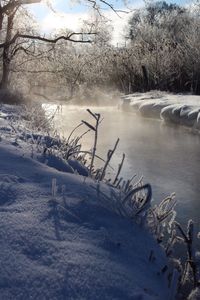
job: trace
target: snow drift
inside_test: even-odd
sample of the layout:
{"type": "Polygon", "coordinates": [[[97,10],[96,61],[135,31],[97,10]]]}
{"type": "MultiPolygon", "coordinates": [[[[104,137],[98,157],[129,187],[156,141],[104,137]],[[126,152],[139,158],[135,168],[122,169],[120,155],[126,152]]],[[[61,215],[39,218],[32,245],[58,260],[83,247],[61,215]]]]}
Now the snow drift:
{"type": "Polygon", "coordinates": [[[147,230],[138,225],[135,221],[120,216],[112,210],[112,189],[104,183],[98,183],[87,177],[72,173],[73,170],[84,173],[85,169],[73,161],[66,165],[52,157],[46,157],[45,161],[38,159],[38,155],[26,139],[22,139],[22,127],[19,134],[15,131],[12,123],[7,119],[5,110],[0,119],[1,132],[0,151],[0,255],[0,299],[18,300],[25,299],[92,299],[143,299],[148,300],[173,299],[173,291],[169,285],[167,272],[163,272],[167,263],[164,253],[160,247],[147,230]]]}
{"type": "Polygon", "coordinates": [[[176,95],[168,94],[163,92],[153,91],[153,92],[129,95],[122,97],[122,103],[121,108],[130,111],[136,111],[144,117],[151,118],[159,118],[163,120],[168,123],[172,123],[174,124],[181,125],[195,129],[200,130],[200,96],[182,95],[176,95]]]}

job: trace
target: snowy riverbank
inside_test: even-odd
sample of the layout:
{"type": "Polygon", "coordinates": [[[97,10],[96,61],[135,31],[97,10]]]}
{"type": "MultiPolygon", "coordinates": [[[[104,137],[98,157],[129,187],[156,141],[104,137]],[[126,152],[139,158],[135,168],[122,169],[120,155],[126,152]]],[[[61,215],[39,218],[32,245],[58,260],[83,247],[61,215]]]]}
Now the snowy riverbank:
{"type": "Polygon", "coordinates": [[[170,268],[166,267],[168,262],[162,249],[147,230],[132,219],[120,216],[115,208],[113,194],[115,190],[103,182],[97,183],[93,179],[76,174],[71,166],[66,163],[66,170],[63,161],[53,159],[51,166],[48,166],[48,156],[41,164],[41,149],[38,145],[39,135],[30,131],[27,127],[27,122],[23,116],[23,109],[4,105],[0,111],[0,132],[1,136],[0,147],[0,262],[1,269],[0,276],[0,300],[35,299],[135,299],[155,300],[174,299],[175,285],[176,280],[169,279],[170,268]],[[37,138],[37,142],[32,141],[37,138]]]}
{"type": "Polygon", "coordinates": [[[145,93],[138,93],[122,96],[122,109],[129,111],[134,111],[139,112],[142,116],[150,118],[156,118],[164,120],[166,122],[184,126],[192,128],[194,130],[200,130],[200,96],[184,95],[175,95],[163,92],[157,91],[152,91],[145,93]]]}

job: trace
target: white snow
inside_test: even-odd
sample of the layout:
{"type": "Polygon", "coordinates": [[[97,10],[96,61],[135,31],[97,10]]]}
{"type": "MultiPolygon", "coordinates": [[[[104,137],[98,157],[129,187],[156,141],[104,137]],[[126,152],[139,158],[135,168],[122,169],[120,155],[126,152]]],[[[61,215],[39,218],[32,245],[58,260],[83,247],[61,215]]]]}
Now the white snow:
{"type": "Polygon", "coordinates": [[[139,112],[142,116],[146,117],[155,118],[160,118],[166,122],[168,122],[193,128],[193,129],[200,130],[200,96],[186,95],[176,95],[167,93],[165,92],[154,91],[146,93],[140,93],[128,95],[122,97],[122,108],[129,111],[133,110],[139,112]]]}
{"type": "MultiPolygon", "coordinates": [[[[103,183],[98,184],[88,177],[72,174],[75,165],[76,173],[79,167],[73,160],[67,164],[63,161],[58,161],[53,157],[42,160],[42,156],[37,145],[33,146],[28,137],[30,133],[21,117],[19,108],[3,105],[0,110],[0,272],[0,300],[35,299],[39,300],[48,299],[102,299],[121,299],[168,300],[172,292],[168,286],[167,272],[161,271],[168,262],[161,248],[147,231],[134,221],[120,216],[112,208],[112,192],[110,187],[103,183]]],[[[31,133],[31,140],[34,135],[39,137],[38,133],[31,133]]],[[[85,171],[82,165],[81,172],[85,171]]]]}

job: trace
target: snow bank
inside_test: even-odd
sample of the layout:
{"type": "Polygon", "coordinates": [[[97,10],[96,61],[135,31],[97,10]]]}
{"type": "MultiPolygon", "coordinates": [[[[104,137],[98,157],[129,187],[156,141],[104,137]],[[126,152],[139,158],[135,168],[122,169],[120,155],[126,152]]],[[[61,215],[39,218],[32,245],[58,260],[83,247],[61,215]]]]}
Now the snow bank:
{"type": "Polygon", "coordinates": [[[139,112],[140,112],[142,116],[146,117],[155,118],[159,118],[161,113],[162,109],[166,107],[166,102],[157,102],[149,100],[147,103],[146,101],[139,106],[139,112]]]}
{"type": "MultiPolygon", "coordinates": [[[[168,299],[171,292],[168,286],[168,272],[163,272],[167,263],[166,258],[160,247],[147,231],[132,220],[121,217],[111,210],[112,189],[104,183],[95,183],[91,178],[69,173],[66,169],[58,171],[58,162],[52,158],[52,164],[43,163],[37,160],[37,155],[25,140],[19,139],[18,134],[9,123],[10,121],[5,118],[1,119],[0,164],[0,264],[1,268],[0,277],[0,299],[18,300],[25,299],[100,299],[128,299],[163,300],[168,299]],[[4,130],[8,127],[10,131],[4,130]]],[[[70,161],[69,166],[74,168],[75,162],[70,161]]],[[[79,171],[79,165],[75,167],[79,171]]]]}
{"type": "Polygon", "coordinates": [[[149,118],[160,118],[166,122],[181,125],[195,129],[200,130],[200,96],[182,95],[174,95],[161,92],[154,91],[146,93],[128,95],[122,98],[122,103],[121,108],[129,111],[133,110],[139,113],[143,116],[149,118]]]}

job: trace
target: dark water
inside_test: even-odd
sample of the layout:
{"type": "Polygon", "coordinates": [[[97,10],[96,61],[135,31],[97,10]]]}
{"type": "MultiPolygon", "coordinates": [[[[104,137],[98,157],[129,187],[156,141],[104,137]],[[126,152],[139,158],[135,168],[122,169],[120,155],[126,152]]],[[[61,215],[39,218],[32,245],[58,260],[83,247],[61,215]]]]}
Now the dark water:
{"type": "MultiPolygon", "coordinates": [[[[167,126],[158,120],[146,119],[137,116],[132,113],[122,112],[116,109],[108,107],[103,108],[93,107],[92,110],[100,113],[104,119],[99,129],[98,150],[98,154],[105,158],[107,150],[112,148],[117,138],[121,139],[111,165],[117,168],[123,153],[127,154],[122,175],[126,178],[130,178],[133,174],[144,175],[144,182],[148,182],[152,184],[154,201],[157,202],[173,192],[176,192],[177,206],[177,218],[183,225],[191,217],[197,225],[197,229],[199,229],[200,219],[200,136],[192,134],[184,128],[167,126]]],[[[92,121],[92,117],[84,110],[87,108],[78,108],[71,106],[65,106],[56,118],[56,126],[64,136],[68,136],[69,133],[81,120],[92,121]]],[[[92,148],[93,135],[90,133],[83,139],[83,149],[87,150],[92,148]]],[[[86,127],[81,127],[82,133],[86,127]]]]}

